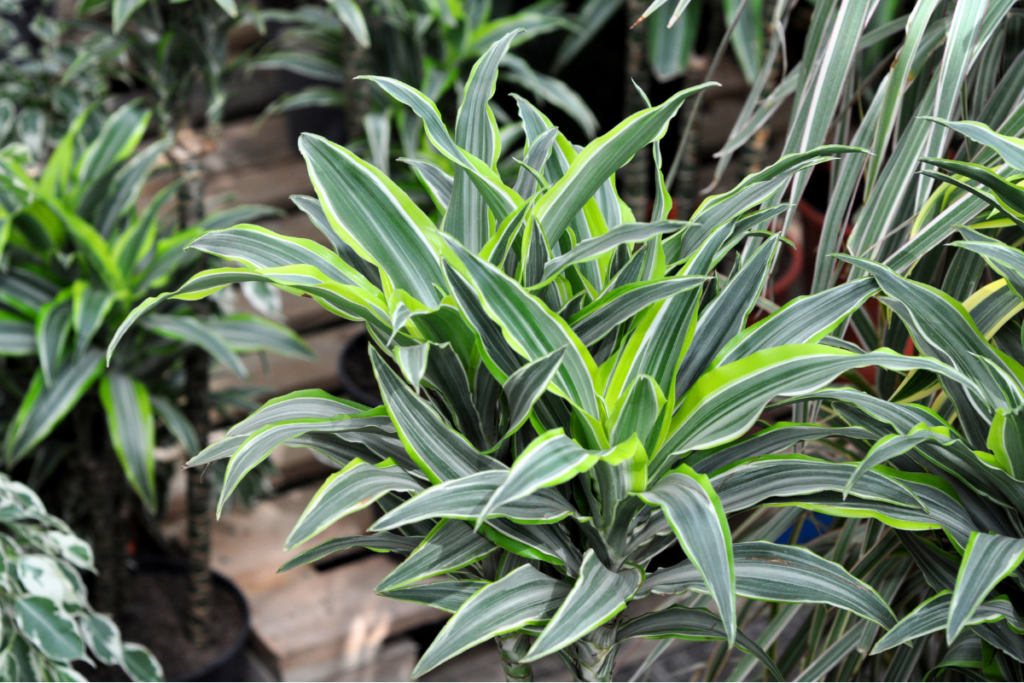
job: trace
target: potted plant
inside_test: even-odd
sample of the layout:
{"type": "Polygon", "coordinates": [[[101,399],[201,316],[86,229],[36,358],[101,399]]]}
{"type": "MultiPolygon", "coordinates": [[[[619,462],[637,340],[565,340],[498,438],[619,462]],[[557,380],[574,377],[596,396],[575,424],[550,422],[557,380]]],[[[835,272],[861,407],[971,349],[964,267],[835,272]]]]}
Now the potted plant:
{"type": "Polygon", "coordinates": [[[5,632],[0,657],[0,675],[5,680],[85,680],[79,670],[88,664],[118,667],[134,681],[159,681],[163,678],[161,665],[147,648],[137,643],[123,641],[117,624],[107,615],[95,610],[90,604],[81,571],[95,572],[92,548],[60,519],[49,513],[39,496],[29,487],[0,473],[0,504],[3,510],[3,520],[0,524],[0,549],[6,569],[0,589],[0,606],[4,614],[5,632]]]}
{"type": "MultiPolygon", "coordinates": [[[[434,148],[466,173],[496,221],[443,222],[439,230],[385,174],[344,148],[308,134],[299,141],[320,200],[307,206],[314,223],[348,247],[332,253],[298,238],[276,248],[266,234],[243,225],[196,239],[190,247],[208,253],[276,254],[275,266],[208,270],[158,300],[190,300],[239,280],[256,280],[311,297],[343,316],[365,321],[377,347],[371,354],[385,406],[369,409],[315,391],[272,400],[233,432],[233,442],[200,453],[190,466],[229,457],[222,498],[277,445],[299,437],[342,467],[315,496],[286,543],[289,548],[312,538],[334,521],[376,500],[386,512],[368,535],[330,540],[290,561],[285,569],[354,545],[408,556],[376,589],[383,595],[430,604],[455,613],[416,666],[417,676],[476,644],[496,638],[508,679],[528,680],[531,660],[557,652],[578,679],[608,680],[621,643],[632,638],[718,639],[749,651],[778,679],[783,672],[739,626],[751,612],[737,612],[737,597],[838,607],[873,634],[897,621],[879,591],[890,567],[872,566],[858,576],[805,548],[771,543],[809,508],[858,519],[870,514],[896,525],[932,518],[937,480],[873,468],[848,486],[857,464],[800,454],[766,455],[813,436],[816,425],[780,425],[773,447],[749,448],[743,437],[775,396],[801,401],[845,372],[869,365],[962,379],[958,370],[938,359],[901,355],[886,349],[863,353],[828,335],[878,289],[868,277],[791,302],[752,327],[745,323],[764,286],[780,237],[771,236],[725,278],[712,276],[718,263],[788,207],[757,208],[786,178],[854,148],[827,146],[783,158],[723,195],[707,198],[688,224],[666,220],[665,186],[659,182],[653,222],[636,224],[615,194],[610,175],[648,144],[656,144],[683,102],[709,83],[638,112],[578,152],[528,101],[518,100],[530,147],[515,188],[502,183],[484,150],[497,148],[486,106],[459,121],[479,132],[466,149],[456,144],[431,101],[415,89],[391,78],[370,79],[421,117],[434,148]],[[620,614],[634,599],[653,593],[685,595],[686,603],[626,619],[620,614]],[[652,561],[669,548],[683,548],[687,561],[649,574],[652,561]],[[360,274],[367,264],[379,270],[383,289],[360,274]],[[820,590],[807,590],[810,575],[820,578],[820,590]]],[[[501,55],[515,36],[507,36],[482,55],[465,90],[466,101],[488,101],[501,55]]],[[[126,319],[122,333],[151,308],[147,303],[126,319]]]]}
{"type": "Polygon", "coordinates": [[[94,603],[105,611],[121,611],[126,580],[126,546],[133,502],[129,487],[149,516],[159,510],[154,448],[158,435],[167,434],[191,454],[203,449],[194,424],[186,415],[189,405],[187,365],[194,348],[202,349],[237,374],[247,374],[238,352],[265,349],[309,358],[311,352],[291,330],[256,316],[196,315],[194,305],[180,303],[153,310],[125,342],[124,353],[108,366],[103,351],[127,314],[148,296],[176,286],[195,272],[198,258],[183,248],[191,239],[217,226],[225,217],[215,214],[185,230],[163,213],[177,186],[171,184],[145,210],[137,211],[135,202],[155,163],[172,143],[167,137],[138,150],[151,115],[138,101],[114,111],[93,139],[82,131],[90,111],[78,116],[37,178],[31,175],[21,159],[8,155],[0,157],[8,229],[0,276],[6,381],[4,463],[44,489],[51,474],[60,471],[58,496],[75,522],[86,528],[98,554],[94,603]]]}

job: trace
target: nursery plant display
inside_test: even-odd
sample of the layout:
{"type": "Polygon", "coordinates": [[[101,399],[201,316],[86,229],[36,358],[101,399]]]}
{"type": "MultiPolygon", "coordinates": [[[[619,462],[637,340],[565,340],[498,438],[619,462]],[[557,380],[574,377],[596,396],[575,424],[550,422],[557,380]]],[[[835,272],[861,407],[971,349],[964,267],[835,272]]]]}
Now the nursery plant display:
{"type": "MultiPolygon", "coordinates": [[[[55,3],[51,0],[35,3],[15,3],[9,7],[0,7],[0,145],[22,144],[37,162],[43,162],[65,133],[70,123],[93,103],[102,99],[109,90],[108,79],[118,73],[117,56],[121,50],[117,41],[77,23],[55,18],[51,14],[55,3]]],[[[86,125],[99,126],[102,118],[95,115],[86,125]]]]}
{"type": "MultiPolygon", "coordinates": [[[[288,548],[312,538],[334,521],[375,501],[386,511],[367,536],[332,539],[290,561],[289,568],[355,545],[408,556],[376,589],[385,596],[428,603],[455,613],[417,665],[417,676],[481,641],[496,637],[509,679],[528,679],[531,660],[558,652],[578,679],[609,679],[620,643],[633,638],[719,639],[748,651],[778,679],[784,672],[737,626],[760,601],[811,603],[843,609],[869,639],[898,623],[887,602],[899,587],[892,562],[869,562],[851,572],[808,549],[772,543],[809,507],[855,518],[872,517],[900,529],[939,528],[963,510],[940,477],[804,454],[764,455],[818,435],[797,424],[771,449],[742,440],[773,397],[810,401],[842,373],[869,366],[934,374],[974,390],[978,384],[946,359],[858,349],[830,335],[880,287],[868,276],[789,303],[761,321],[747,325],[783,239],[762,229],[789,206],[757,208],[795,174],[858,149],[832,145],[785,157],[730,191],[706,200],[687,224],[665,220],[668,199],[660,176],[653,221],[638,224],[616,195],[611,174],[648,144],[660,168],[659,140],[684,100],[712,83],[680,92],[662,104],[641,110],[579,151],[522,97],[518,107],[529,145],[520,177],[508,188],[494,170],[500,144],[488,106],[500,61],[516,35],[509,33],[480,57],[467,83],[453,138],[430,99],[402,82],[378,76],[369,79],[420,117],[434,148],[470,178],[469,197],[487,210],[463,214],[454,178],[424,162],[427,187],[444,217],[437,228],[384,173],[344,148],[307,134],[299,142],[319,197],[298,201],[335,249],[244,225],[199,236],[190,248],[243,262],[243,267],[205,270],[171,293],[151,297],[126,318],[107,353],[116,362],[122,337],[157,306],[202,298],[233,282],[258,281],[309,296],[343,317],[364,321],[377,346],[371,354],[385,406],[373,410],[312,390],[272,400],[189,463],[195,466],[229,457],[221,499],[278,444],[310,446],[338,462],[340,469],[315,496],[287,541],[288,548]],[[680,595],[685,603],[625,620],[619,615],[632,600],[654,593],[680,595]],[[688,561],[655,571],[654,559],[671,546],[683,549],[688,561]],[[761,242],[746,259],[739,256],[752,239],[761,242]]],[[[867,429],[850,427],[839,436],[874,441],[867,429]]]]}
{"type": "Polygon", "coordinates": [[[1020,313],[1024,308],[1024,261],[1020,233],[1024,172],[1024,140],[995,133],[986,124],[968,121],[953,123],[934,118],[935,122],[977,144],[975,161],[990,160],[991,165],[925,157],[926,175],[944,184],[930,197],[928,208],[917,219],[918,226],[970,195],[986,205],[970,227],[961,225],[946,249],[950,262],[941,286],[928,286],[928,272],[917,272],[928,258],[915,265],[909,279],[901,279],[883,265],[863,263],[851,256],[843,259],[871,274],[885,295],[881,302],[898,317],[920,355],[943,359],[963,369],[981,389],[972,391],[956,381],[937,380],[926,373],[911,373],[896,390],[885,421],[907,419],[912,407],[927,406],[933,410],[920,410],[923,420],[905,436],[893,436],[877,444],[867,459],[877,463],[911,449],[944,470],[968,512],[973,528],[966,546],[951,525],[943,527],[953,546],[905,541],[936,596],[921,605],[875,648],[876,652],[934,631],[924,621],[939,620],[950,646],[960,653],[959,667],[980,669],[985,676],[1000,674],[1009,679],[1020,677],[1024,660],[1024,627],[1015,609],[1020,604],[1019,567],[1024,557],[1021,523],[1021,459],[1024,454],[1024,353],[1020,331],[1020,313]],[[978,652],[996,650],[995,660],[978,652]],[[967,631],[967,624],[985,624],[967,631]]]}
{"type": "MultiPolygon", "coordinates": [[[[542,34],[574,29],[575,25],[562,16],[560,4],[542,1],[509,15],[496,15],[489,2],[474,0],[435,3],[412,0],[397,2],[338,0],[324,6],[308,3],[290,11],[264,10],[266,20],[284,23],[286,28],[252,63],[252,68],[281,69],[331,85],[314,85],[284,96],[267,108],[268,114],[313,106],[339,108],[344,112],[349,147],[366,150],[362,155],[390,175],[392,118],[402,155],[414,159],[430,153],[419,119],[400,108],[392,107],[387,99],[374,94],[369,83],[352,79],[360,75],[387,75],[419,86],[431,99],[455,101],[454,93],[463,87],[471,64],[497,40],[512,29],[524,29],[515,42],[519,46],[542,34]]],[[[585,101],[562,80],[537,71],[525,60],[511,52],[504,56],[499,76],[529,91],[538,101],[562,109],[589,138],[597,133],[597,120],[585,101]]],[[[493,111],[507,141],[522,133],[504,111],[493,111]]],[[[447,167],[450,163],[441,155],[434,160],[447,167]]],[[[469,179],[460,179],[459,184],[470,185],[469,179]]],[[[448,167],[458,177],[461,171],[448,167]]]]}
{"type": "Polygon", "coordinates": [[[164,132],[190,126],[192,95],[196,88],[202,88],[205,102],[204,120],[211,137],[215,137],[221,123],[228,94],[227,86],[230,75],[246,63],[245,53],[232,60],[229,55],[228,33],[236,27],[251,23],[263,32],[264,24],[254,3],[238,3],[234,0],[92,0],[80,4],[79,11],[89,17],[109,17],[112,32],[124,47],[132,63],[131,75],[145,86],[160,127],[164,132]]]}
{"type": "Polygon", "coordinates": [[[95,599],[109,611],[115,608],[124,570],[126,522],[121,517],[122,481],[126,480],[149,513],[157,512],[158,500],[153,453],[158,434],[166,434],[192,453],[202,448],[180,405],[186,388],[182,362],[192,348],[204,349],[233,372],[246,374],[238,352],[266,350],[307,357],[310,350],[288,329],[256,316],[196,316],[190,305],[171,305],[151,312],[126,343],[117,361],[106,368],[102,351],[127,313],[150,293],[175,287],[195,271],[197,255],[183,249],[193,237],[233,222],[236,213],[230,210],[184,230],[162,213],[177,187],[173,184],[161,191],[142,212],[134,208],[142,187],[169,140],[160,140],[138,149],[151,114],[137,101],[114,111],[93,139],[83,131],[88,111],[77,118],[38,177],[32,177],[16,157],[0,156],[0,195],[5,211],[0,297],[4,356],[4,459],[9,469],[30,458],[27,476],[33,486],[42,486],[57,468],[69,467],[83,480],[81,510],[94,536],[100,570],[95,599]]]}
{"type": "Polygon", "coordinates": [[[0,504],[4,513],[0,525],[0,548],[4,565],[0,588],[0,603],[4,616],[4,642],[0,654],[0,677],[8,681],[53,680],[78,681],[88,680],[72,666],[77,663],[120,667],[133,681],[157,681],[163,679],[161,666],[145,647],[133,642],[123,642],[119,628],[108,616],[94,610],[89,602],[81,571],[94,571],[92,550],[88,543],[74,534],[62,520],[48,513],[42,501],[31,488],[0,473],[0,504]]]}

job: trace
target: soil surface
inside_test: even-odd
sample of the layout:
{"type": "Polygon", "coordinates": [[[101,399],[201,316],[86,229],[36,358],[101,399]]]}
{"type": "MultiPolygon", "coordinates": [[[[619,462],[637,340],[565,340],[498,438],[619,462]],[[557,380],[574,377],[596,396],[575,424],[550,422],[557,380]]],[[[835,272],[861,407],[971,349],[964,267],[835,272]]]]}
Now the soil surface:
{"type": "Polygon", "coordinates": [[[142,643],[154,653],[163,666],[166,680],[191,680],[191,675],[213,662],[233,644],[244,626],[242,610],[234,595],[222,586],[215,582],[209,647],[199,650],[188,640],[185,624],[187,583],[185,575],[174,572],[158,571],[132,574],[126,593],[126,609],[119,614],[117,619],[124,640],[142,643]]]}

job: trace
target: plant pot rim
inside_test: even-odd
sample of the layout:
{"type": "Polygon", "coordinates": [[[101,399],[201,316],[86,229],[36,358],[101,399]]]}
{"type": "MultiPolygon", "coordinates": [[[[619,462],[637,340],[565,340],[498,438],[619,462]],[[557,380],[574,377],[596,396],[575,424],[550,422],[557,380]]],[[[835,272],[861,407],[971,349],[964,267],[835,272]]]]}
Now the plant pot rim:
{"type": "MultiPolygon", "coordinates": [[[[243,651],[251,635],[250,610],[247,600],[241,590],[232,580],[211,568],[211,575],[214,583],[226,589],[238,603],[241,609],[242,623],[238,635],[214,660],[200,669],[190,672],[186,676],[175,680],[188,681],[210,680],[212,674],[229,663],[243,651]]],[[[133,571],[141,573],[186,573],[188,564],[183,558],[152,556],[132,557],[133,571]]]]}

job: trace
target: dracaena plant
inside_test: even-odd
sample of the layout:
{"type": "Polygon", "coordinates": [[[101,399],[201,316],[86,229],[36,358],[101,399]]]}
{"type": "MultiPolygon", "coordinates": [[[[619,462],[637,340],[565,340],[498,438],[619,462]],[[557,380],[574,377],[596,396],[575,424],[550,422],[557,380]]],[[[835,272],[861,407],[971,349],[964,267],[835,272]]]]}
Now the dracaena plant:
{"type": "MultiPolygon", "coordinates": [[[[455,178],[433,169],[430,189],[445,213],[436,227],[396,184],[352,151],[306,134],[299,144],[319,197],[298,200],[334,248],[244,225],[199,236],[191,248],[243,262],[241,267],[205,270],[174,292],[151,298],[127,317],[118,335],[167,300],[195,300],[238,281],[258,281],[313,298],[342,317],[364,321],[376,344],[371,356],[385,406],[371,409],[313,390],[274,399],[190,462],[193,467],[229,457],[221,499],[278,444],[313,447],[340,465],[313,499],[286,542],[289,549],[314,537],[336,520],[376,501],[386,511],[366,536],[332,539],[291,559],[289,568],[355,545],[408,556],[376,589],[383,595],[431,604],[454,614],[415,668],[418,676],[472,646],[496,637],[508,678],[528,679],[532,660],[557,652],[579,679],[610,679],[619,644],[632,638],[718,639],[752,652],[777,679],[782,675],[760,647],[738,629],[737,598],[832,605],[888,630],[897,619],[869,580],[884,586],[885,574],[859,577],[808,550],[772,543],[794,519],[768,509],[733,535],[731,515],[768,506],[820,506],[819,496],[842,493],[856,465],[803,455],[768,456],[734,447],[774,396],[800,396],[828,384],[843,372],[872,365],[964,378],[946,362],[882,350],[860,354],[827,335],[877,290],[873,280],[862,279],[786,305],[764,320],[747,325],[782,240],[773,234],[744,261],[735,251],[785,208],[756,209],[794,173],[854,148],[824,147],[784,158],[725,193],[706,200],[688,223],[666,221],[666,193],[661,182],[652,223],[637,223],[616,195],[612,175],[649,144],[658,167],[658,141],[692,88],[633,115],[579,151],[522,97],[518,108],[530,145],[514,187],[502,183],[493,166],[500,146],[488,105],[508,35],[483,54],[467,83],[453,139],[430,99],[406,84],[387,78],[370,79],[422,118],[432,145],[458,169],[455,178]],[[654,593],[678,595],[688,603],[626,619],[621,613],[633,600],[654,593]],[[647,574],[653,560],[671,546],[683,548],[687,562],[647,574]]],[[[859,518],[874,505],[914,520],[929,516],[924,501],[934,487],[894,470],[873,470],[858,478],[846,499],[829,497],[829,510],[859,518]]]]}
{"type": "MultiPolygon", "coordinates": [[[[872,655],[898,648],[891,662],[914,662],[909,646],[933,639],[941,656],[923,660],[921,670],[934,676],[953,666],[976,678],[1014,680],[1020,678],[1024,661],[1024,598],[1020,586],[1024,531],[1019,520],[1024,502],[1024,357],[1020,321],[1024,305],[1024,253],[1020,249],[1024,199],[1024,140],[998,134],[982,123],[934,120],[965,137],[964,146],[973,145],[974,162],[924,157],[924,173],[941,183],[915,222],[915,229],[969,199],[980,202],[952,242],[937,246],[903,276],[887,265],[848,255],[837,257],[870,276],[881,291],[889,338],[907,337],[922,357],[930,357],[961,370],[963,378],[940,377],[920,369],[902,378],[888,401],[866,392],[830,391],[818,395],[845,424],[871,433],[875,443],[863,454],[858,473],[887,464],[908,472],[927,472],[937,477],[958,505],[932,509],[931,527],[944,532],[928,538],[900,531],[904,549],[917,565],[914,591],[927,584],[930,594],[873,646],[872,655]],[[989,159],[991,168],[976,161],[989,159]]],[[[860,327],[881,335],[867,320],[860,327]]]]}
{"type": "Polygon", "coordinates": [[[195,89],[202,89],[205,99],[205,123],[214,138],[221,123],[228,96],[228,79],[248,58],[246,51],[232,58],[229,54],[228,34],[238,26],[253,25],[262,33],[266,28],[255,4],[231,0],[84,0],[77,8],[82,15],[94,19],[109,17],[111,34],[129,58],[129,75],[145,86],[159,125],[164,132],[188,125],[191,115],[190,107],[195,89]]]}
{"type": "MultiPolygon", "coordinates": [[[[419,119],[389,105],[387,98],[374,97],[369,83],[351,80],[365,74],[385,75],[416,84],[433,100],[454,99],[454,92],[467,79],[470,65],[498,39],[514,29],[523,29],[514,42],[519,47],[538,36],[575,27],[561,16],[561,5],[544,0],[509,15],[493,15],[490,3],[473,0],[437,3],[371,1],[364,4],[367,14],[354,0],[329,2],[327,7],[307,3],[293,10],[265,10],[264,17],[288,26],[249,66],[253,69],[281,69],[332,85],[314,85],[281,97],[267,108],[263,116],[311,106],[336,107],[344,111],[350,147],[357,148],[355,144],[365,136],[369,153],[365,156],[390,175],[392,118],[403,157],[420,157],[428,149],[419,119]]],[[[510,52],[504,57],[499,76],[530,91],[537,100],[553,105],[573,119],[589,139],[597,133],[597,119],[583,99],[562,80],[535,71],[525,60],[510,52]]],[[[495,111],[507,140],[522,133],[502,110],[495,111]]],[[[450,163],[442,157],[438,157],[443,166],[450,163]]]]}
{"type": "MultiPolygon", "coordinates": [[[[4,220],[0,302],[4,387],[4,464],[11,469],[31,458],[26,476],[38,487],[63,463],[76,463],[77,471],[102,472],[116,461],[146,510],[154,514],[159,506],[154,451],[157,434],[167,434],[193,453],[202,449],[180,406],[185,389],[181,360],[190,349],[202,348],[236,374],[247,374],[238,352],[265,349],[306,357],[311,352],[290,330],[253,315],[196,317],[188,305],[180,303],[153,311],[124,343],[122,355],[106,367],[103,352],[123,318],[149,294],[177,286],[196,271],[196,254],[183,250],[188,242],[201,233],[236,221],[240,211],[255,216],[267,216],[266,207],[244,207],[212,215],[200,225],[181,229],[161,212],[176,189],[174,183],[160,192],[143,211],[135,206],[142,188],[169,141],[164,139],[139,148],[151,114],[136,101],[112,113],[93,139],[82,131],[88,112],[77,118],[37,178],[12,158],[0,157],[0,191],[4,220]]],[[[110,557],[123,552],[123,545],[104,543],[115,520],[99,518],[116,507],[118,479],[87,487],[86,519],[105,574],[110,557]]]]}
{"type": "Polygon", "coordinates": [[[3,520],[0,524],[0,553],[5,567],[0,579],[0,608],[3,612],[4,641],[0,654],[0,676],[9,681],[50,680],[84,680],[76,666],[100,664],[120,668],[134,681],[162,681],[162,667],[149,650],[140,644],[122,641],[120,630],[110,617],[92,608],[81,571],[95,572],[92,548],[60,519],[49,513],[36,491],[0,473],[0,507],[3,511],[3,520]]]}

